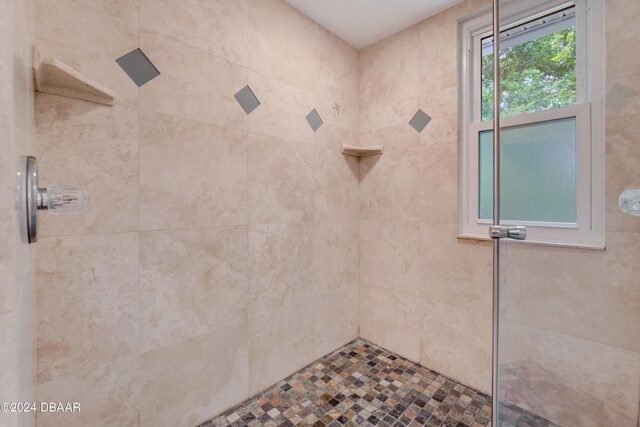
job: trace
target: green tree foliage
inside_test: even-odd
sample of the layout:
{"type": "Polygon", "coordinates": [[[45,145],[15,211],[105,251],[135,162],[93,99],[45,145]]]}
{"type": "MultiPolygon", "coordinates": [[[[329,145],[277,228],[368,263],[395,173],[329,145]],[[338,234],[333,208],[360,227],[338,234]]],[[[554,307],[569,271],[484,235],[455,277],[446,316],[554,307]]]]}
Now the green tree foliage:
{"type": "MultiPolygon", "coordinates": [[[[573,27],[500,51],[501,105],[502,117],[514,116],[520,113],[540,111],[564,107],[576,103],[576,49],[575,28],[573,27]]],[[[493,54],[483,56],[482,63],[482,120],[490,120],[493,116],[493,54]]]]}

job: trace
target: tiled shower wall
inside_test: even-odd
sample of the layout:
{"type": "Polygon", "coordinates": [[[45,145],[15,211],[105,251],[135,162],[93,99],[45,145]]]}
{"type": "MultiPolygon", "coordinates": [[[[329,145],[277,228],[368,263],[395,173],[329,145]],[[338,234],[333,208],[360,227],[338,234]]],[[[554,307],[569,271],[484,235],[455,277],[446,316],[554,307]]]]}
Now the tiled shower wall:
{"type": "Polygon", "coordinates": [[[361,161],[360,238],[360,271],[361,293],[360,329],[363,337],[485,392],[490,391],[491,375],[492,252],[490,243],[456,239],[457,207],[458,94],[457,89],[457,20],[485,6],[489,2],[472,0],[461,3],[362,50],[360,54],[361,66],[360,92],[361,124],[361,145],[384,145],[385,153],[378,158],[366,158],[361,161]],[[421,134],[407,124],[419,107],[433,119],[421,134]]]}
{"type": "MultiPolygon", "coordinates": [[[[31,79],[31,69],[34,5],[32,1],[18,0],[0,1],[0,142],[0,234],[2,241],[0,248],[0,367],[0,402],[29,402],[34,400],[33,373],[35,362],[35,299],[31,247],[22,241],[16,204],[16,181],[20,166],[20,156],[33,155],[35,148],[35,130],[33,108],[33,87],[31,79]]],[[[8,427],[26,427],[34,425],[34,414],[0,413],[0,425],[8,427]]]]}
{"type": "Polygon", "coordinates": [[[42,216],[42,238],[38,245],[38,400],[81,401],[81,414],[39,414],[39,425],[164,426],[193,425],[257,392],[357,336],[358,284],[358,162],[340,153],[341,143],[358,143],[358,52],[279,0],[154,1],[40,0],[37,12],[37,43],[43,56],[55,56],[117,93],[113,108],[41,93],[37,98],[38,151],[42,183],[68,182],[87,185],[91,204],[85,216],[42,216]],[[114,59],[140,46],[162,75],[138,89],[117,65],[114,59]],[[263,104],[247,117],[232,95],[248,83],[263,104]],[[325,124],[314,134],[303,117],[316,107],[325,124]]]}
{"type": "MultiPolygon", "coordinates": [[[[457,103],[457,20],[481,8],[488,2],[466,1],[361,51],[361,144],[368,145],[385,144],[385,153],[379,158],[364,159],[361,164],[360,279],[361,283],[360,328],[363,337],[483,391],[490,392],[491,324],[491,251],[489,243],[456,239],[456,222],[458,130],[457,103]],[[419,107],[434,118],[420,136],[406,124],[419,107]]],[[[640,57],[624,49],[640,43],[640,31],[632,23],[640,19],[640,4],[636,1],[606,1],[607,96],[606,101],[606,229],[607,251],[596,251],[509,244],[503,274],[505,290],[508,296],[504,360],[519,379],[505,390],[507,399],[562,425],[598,426],[609,425],[637,426],[640,385],[640,257],[640,221],[620,214],[616,201],[622,190],[640,185],[640,127],[640,57]]]]}

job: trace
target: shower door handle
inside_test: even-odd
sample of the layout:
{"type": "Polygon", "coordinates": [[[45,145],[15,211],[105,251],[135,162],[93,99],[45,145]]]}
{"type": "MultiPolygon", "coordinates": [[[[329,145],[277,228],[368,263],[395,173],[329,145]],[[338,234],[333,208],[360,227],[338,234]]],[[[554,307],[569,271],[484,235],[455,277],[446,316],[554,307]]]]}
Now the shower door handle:
{"type": "Polygon", "coordinates": [[[509,238],[516,240],[526,240],[527,234],[526,227],[522,226],[511,226],[493,225],[489,227],[489,235],[492,239],[496,239],[509,238]]]}

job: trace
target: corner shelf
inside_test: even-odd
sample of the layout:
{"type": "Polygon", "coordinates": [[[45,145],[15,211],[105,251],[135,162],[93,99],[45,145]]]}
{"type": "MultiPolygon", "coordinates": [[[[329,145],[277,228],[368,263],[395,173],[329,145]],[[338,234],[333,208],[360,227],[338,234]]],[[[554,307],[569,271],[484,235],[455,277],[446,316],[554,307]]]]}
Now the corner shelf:
{"type": "Polygon", "coordinates": [[[57,59],[53,58],[41,58],[38,50],[34,48],[34,71],[35,87],[37,91],[57,95],[78,99],[106,105],[113,105],[115,93],[99,84],[86,78],[83,74],[57,59]]]}
{"type": "Polygon", "coordinates": [[[343,144],[342,147],[342,153],[348,155],[359,157],[369,156],[374,155],[379,155],[383,153],[383,146],[362,147],[343,144]]]}

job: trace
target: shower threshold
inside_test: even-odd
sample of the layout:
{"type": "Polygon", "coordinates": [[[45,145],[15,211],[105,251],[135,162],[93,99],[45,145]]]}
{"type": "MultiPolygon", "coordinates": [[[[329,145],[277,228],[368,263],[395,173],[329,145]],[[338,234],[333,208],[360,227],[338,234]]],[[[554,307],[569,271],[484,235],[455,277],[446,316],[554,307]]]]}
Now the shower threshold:
{"type": "MultiPolygon", "coordinates": [[[[358,339],[318,360],[259,394],[203,423],[198,427],[239,426],[331,426],[415,426],[484,427],[491,424],[491,398],[485,394],[456,382],[438,373],[406,359],[362,339],[358,339]]],[[[509,420],[504,426],[550,427],[554,425],[528,412],[511,408],[509,420]]]]}

